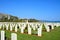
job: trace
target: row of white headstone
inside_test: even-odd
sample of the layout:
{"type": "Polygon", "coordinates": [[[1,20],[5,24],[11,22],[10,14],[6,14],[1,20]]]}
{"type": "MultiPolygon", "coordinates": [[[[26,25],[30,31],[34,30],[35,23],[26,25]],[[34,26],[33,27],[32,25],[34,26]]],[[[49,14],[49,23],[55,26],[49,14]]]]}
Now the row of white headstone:
{"type": "MultiPolygon", "coordinates": [[[[11,33],[11,40],[17,40],[17,34],[15,33],[11,33]]],[[[6,40],[5,37],[5,31],[2,30],[1,33],[1,39],[0,40],[6,40]]]]}
{"type": "Polygon", "coordinates": [[[10,25],[10,31],[14,30],[13,29],[14,26],[15,28],[15,32],[17,32],[17,29],[18,25],[21,31],[21,33],[24,33],[25,28],[27,27],[28,28],[28,34],[31,34],[32,31],[31,31],[33,27],[33,30],[36,30],[36,28],[38,32],[38,36],[41,36],[42,31],[42,27],[40,23],[28,23],[28,27],[27,25],[26,27],[27,24],[25,23],[8,23],[10,22],[6,23],[8,22],[2,23],[4,22],[0,23],[0,30],[3,26],[3,30],[5,26],[7,31],[10,25]]]}
{"type": "MultiPolygon", "coordinates": [[[[7,31],[8,30],[10,25],[10,31],[12,31],[15,26],[15,32],[19,31],[17,30],[18,28],[16,27],[19,27],[21,31],[21,33],[24,33],[25,28],[27,27],[28,29],[28,34],[31,34],[33,28],[34,32],[37,28],[37,32],[38,36],[42,36],[42,25],[44,24],[41,23],[24,23],[16,22],[18,23],[12,22],[0,22],[0,30],[3,26],[3,30],[5,26],[7,31]],[[26,26],[27,25],[29,26],[26,26]]],[[[45,23],[44,26],[45,24],[46,31],[49,32],[50,32],[50,29],[48,25],[51,25],[51,29],[54,29],[54,25],[51,23],[45,23]]]]}

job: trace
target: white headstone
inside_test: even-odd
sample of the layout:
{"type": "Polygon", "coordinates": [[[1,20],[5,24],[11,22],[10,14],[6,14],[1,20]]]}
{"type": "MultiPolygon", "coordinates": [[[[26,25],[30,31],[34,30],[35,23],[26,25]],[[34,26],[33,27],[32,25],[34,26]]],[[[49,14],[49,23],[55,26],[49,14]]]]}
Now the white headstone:
{"type": "Polygon", "coordinates": [[[28,26],[28,34],[31,34],[31,29],[29,25],[28,26]]]}
{"type": "Polygon", "coordinates": [[[3,31],[1,31],[1,40],[5,40],[5,32],[3,31]]]}
{"type": "Polygon", "coordinates": [[[22,27],[21,32],[22,33],[24,33],[24,29],[22,27]]]}
{"type": "Polygon", "coordinates": [[[52,26],[51,26],[53,30],[54,28],[53,24],[52,26]]]}
{"type": "Polygon", "coordinates": [[[15,33],[11,33],[11,40],[17,40],[17,34],[15,33]]]}
{"type": "Polygon", "coordinates": [[[42,36],[42,27],[41,25],[38,29],[38,36],[42,36]]]}
{"type": "Polygon", "coordinates": [[[49,26],[45,27],[47,28],[47,32],[50,32],[50,30],[49,26]]]}
{"type": "Polygon", "coordinates": [[[10,26],[10,31],[12,31],[12,26],[10,26]]]}
{"type": "Polygon", "coordinates": [[[59,27],[60,25],[60,23],[56,23],[56,27],[59,27]]]}
{"type": "Polygon", "coordinates": [[[15,32],[17,32],[17,24],[15,27],[15,32]]]}
{"type": "Polygon", "coordinates": [[[50,29],[48,25],[45,25],[46,31],[49,32],[50,32],[50,29]]]}
{"type": "Polygon", "coordinates": [[[9,24],[5,24],[6,28],[6,30],[8,30],[9,24]]]}

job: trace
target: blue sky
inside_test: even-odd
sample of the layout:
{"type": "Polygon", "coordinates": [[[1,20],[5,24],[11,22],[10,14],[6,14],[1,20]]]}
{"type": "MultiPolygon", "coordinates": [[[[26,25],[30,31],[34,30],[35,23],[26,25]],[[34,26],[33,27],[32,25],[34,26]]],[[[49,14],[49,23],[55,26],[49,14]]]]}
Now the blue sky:
{"type": "Polygon", "coordinates": [[[0,0],[0,12],[3,13],[10,14],[16,16],[20,18],[29,18],[27,19],[32,18],[40,20],[44,20],[55,21],[60,21],[60,0],[0,0]]]}

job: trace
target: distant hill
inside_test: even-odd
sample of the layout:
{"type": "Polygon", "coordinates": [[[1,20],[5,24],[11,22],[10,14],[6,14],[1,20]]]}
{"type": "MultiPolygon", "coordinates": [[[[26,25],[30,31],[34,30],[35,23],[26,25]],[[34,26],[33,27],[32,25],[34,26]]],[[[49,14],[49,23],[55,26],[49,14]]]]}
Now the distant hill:
{"type": "Polygon", "coordinates": [[[0,22],[7,22],[5,21],[9,22],[13,22],[11,21],[16,22],[26,22],[28,20],[28,22],[39,22],[39,20],[34,19],[26,19],[22,18],[24,19],[21,18],[21,19],[15,16],[10,15],[8,14],[0,13],[0,22]]]}
{"type": "Polygon", "coordinates": [[[0,13],[0,21],[13,21],[18,20],[18,17],[14,16],[8,14],[0,13]]]}

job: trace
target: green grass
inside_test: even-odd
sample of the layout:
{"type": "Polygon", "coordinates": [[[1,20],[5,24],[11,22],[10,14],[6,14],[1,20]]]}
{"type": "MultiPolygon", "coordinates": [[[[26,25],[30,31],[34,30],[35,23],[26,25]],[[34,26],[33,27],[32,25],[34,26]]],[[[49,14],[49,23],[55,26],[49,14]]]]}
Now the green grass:
{"type": "MultiPolygon", "coordinates": [[[[60,40],[60,27],[55,27],[55,29],[53,30],[50,31],[52,32],[48,32],[44,31],[42,32],[42,36],[40,37],[36,35],[34,35],[22,34],[19,32],[16,33],[17,35],[17,39],[20,40],[60,40]]],[[[10,39],[11,35],[11,33],[15,33],[13,32],[12,32],[8,30],[6,31],[5,29],[6,33],[6,37],[10,39]]]]}

